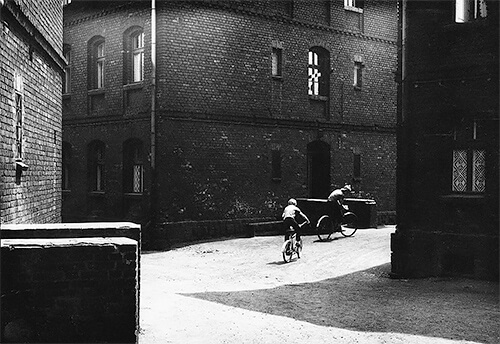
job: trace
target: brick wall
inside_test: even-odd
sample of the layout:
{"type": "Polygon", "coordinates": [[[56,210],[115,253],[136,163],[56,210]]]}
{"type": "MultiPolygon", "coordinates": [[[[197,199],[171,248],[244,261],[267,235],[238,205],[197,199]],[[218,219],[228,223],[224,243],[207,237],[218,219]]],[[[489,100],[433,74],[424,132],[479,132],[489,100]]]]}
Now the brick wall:
{"type": "Polygon", "coordinates": [[[410,1],[405,8],[405,48],[406,76],[401,85],[403,94],[398,136],[398,232],[392,236],[392,255],[393,272],[402,276],[457,275],[498,280],[499,177],[498,78],[499,2],[488,2],[487,17],[464,23],[455,23],[455,1],[451,1],[422,2],[410,1]],[[479,150],[484,152],[484,162],[481,167],[471,159],[464,164],[468,167],[462,169],[452,156],[456,150],[479,150]],[[476,169],[483,172],[484,189],[471,187],[472,172],[476,169]],[[457,171],[466,176],[463,190],[453,189],[457,171]]]}
{"type": "Polygon", "coordinates": [[[138,321],[138,246],[135,240],[122,237],[102,237],[96,238],[12,239],[5,239],[1,241],[2,295],[2,342],[53,343],[73,343],[77,342],[94,343],[102,342],[115,343],[137,343],[136,333],[138,321]]]}
{"type": "Polygon", "coordinates": [[[1,223],[60,222],[61,202],[61,144],[62,130],[61,85],[62,58],[58,55],[61,50],[62,30],[62,6],[59,0],[52,0],[48,2],[24,1],[8,3],[2,9],[2,21],[0,25],[2,40],[0,75],[0,86],[1,130],[2,142],[0,148],[0,163],[2,167],[1,210],[1,223]],[[24,113],[23,122],[23,153],[22,162],[28,166],[28,170],[20,173],[15,164],[16,154],[15,144],[16,140],[16,129],[15,79],[23,97],[24,113]],[[34,23],[23,21],[23,16],[33,19],[34,23]],[[48,41],[48,45],[44,43],[44,39],[48,41]]]}
{"type": "MultiPolygon", "coordinates": [[[[203,219],[254,217],[279,217],[282,208],[290,197],[308,197],[307,182],[307,144],[317,138],[316,129],[276,128],[259,125],[229,124],[219,124],[212,122],[169,121],[159,126],[161,131],[168,134],[158,147],[161,154],[158,168],[165,171],[158,180],[159,199],[157,208],[166,210],[161,214],[172,222],[183,218],[203,219]],[[282,177],[280,182],[272,182],[271,150],[278,144],[281,151],[282,177]]],[[[332,158],[332,185],[338,187],[351,180],[353,172],[353,147],[358,147],[361,157],[361,182],[356,190],[362,190],[377,201],[379,210],[391,210],[394,206],[391,196],[394,192],[395,164],[394,137],[390,134],[358,132],[352,131],[344,134],[326,133],[320,139],[330,145],[332,158]]]]}
{"type": "MultiPolygon", "coordinates": [[[[238,2],[206,1],[194,2],[157,2],[157,110],[156,114],[157,176],[155,186],[149,165],[145,165],[145,191],[141,197],[144,225],[149,221],[148,206],[154,204],[158,210],[160,223],[193,220],[223,220],[245,218],[275,218],[290,195],[307,197],[309,193],[307,182],[307,144],[319,139],[331,147],[331,188],[352,181],[354,151],[361,155],[362,177],[358,190],[375,198],[381,211],[394,211],[395,127],[396,91],[393,73],[396,69],[396,7],[384,1],[369,1],[364,15],[364,26],[349,24],[343,4],[331,2],[329,16],[321,1],[296,2],[292,19],[273,3],[266,1],[238,2]],[[307,94],[307,51],[314,46],[322,46],[330,51],[332,72],[329,102],[310,101],[307,94]],[[273,44],[282,44],[284,63],[283,77],[278,79],[271,77],[271,53],[273,44]],[[271,181],[271,153],[277,149],[281,150],[282,182],[271,181]],[[361,91],[352,87],[355,54],[362,57],[364,78],[361,91]],[[157,192],[157,200],[151,201],[153,189],[157,192]]],[[[123,219],[125,199],[122,186],[122,145],[127,138],[136,137],[146,144],[145,161],[150,140],[150,14],[147,5],[84,5],[75,3],[67,7],[65,14],[65,43],[71,45],[73,82],[71,94],[64,97],[64,140],[72,145],[72,179],[76,181],[69,192],[64,193],[64,215],[71,221],[92,217],[92,203],[102,210],[97,219],[123,219]],[[143,27],[145,35],[145,80],[140,89],[146,102],[133,109],[126,103],[127,87],[123,87],[123,33],[134,24],[143,27]],[[97,34],[106,39],[106,71],[105,91],[106,113],[89,113],[87,82],[87,42],[97,34]],[[106,192],[97,199],[88,193],[86,147],[95,138],[106,143],[106,192]]]]}

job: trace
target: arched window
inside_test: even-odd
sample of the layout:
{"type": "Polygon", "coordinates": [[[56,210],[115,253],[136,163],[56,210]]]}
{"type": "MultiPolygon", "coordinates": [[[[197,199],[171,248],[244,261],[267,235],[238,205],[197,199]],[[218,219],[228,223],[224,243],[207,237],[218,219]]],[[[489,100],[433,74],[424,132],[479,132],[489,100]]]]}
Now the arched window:
{"type": "Polygon", "coordinates": [[[123,187],[125,193],[142,193],[144,188],[143,144],[141,140],[135,139],[129,139],[123,143],[123,187]]]}
{"type": "Polygon", "coordinates": [[[327,100],[329,95],[329,78],[330,62],[329,53],[326,49],[319,47],[314,47],[309,50],[308,57],[308,95],[316,99],[327,100]]]}
{"type": "Polygon", "coordinates": [[[89,41],[88,48],[88,85],[89,89],[99,89],[104,87],[105,77],[105,39],[101,36],[95,36],[89,41]]]}
{"type": "Polygon", "coordinates": [[[90,142],[88,149],[88,172],[90,191],[95,191],[99,192],[104,191],[105,155],[105,146],[103,142],[98,140],[90,142]]]}
{"type": "Polygon", "coordinates": [[[144,33],[142,27],[132,27],[127,30],[124,35],[124,84],[136,83],[144,80],[144,33]]]}
{"type": "Polygon", "coordinates": [[[72,148],[71,144],[67,142],[63,142],[62,149],[62,189],[63,191],[67,191],[71,189],[71,166],[72,148]]]}

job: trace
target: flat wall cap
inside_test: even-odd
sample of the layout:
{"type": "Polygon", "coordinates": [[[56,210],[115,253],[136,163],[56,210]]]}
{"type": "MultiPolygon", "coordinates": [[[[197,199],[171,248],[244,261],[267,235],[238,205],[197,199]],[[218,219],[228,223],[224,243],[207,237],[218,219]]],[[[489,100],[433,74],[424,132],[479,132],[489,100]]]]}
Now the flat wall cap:
{"type": "Polygon", "coordinates": [[[19,224],[2,224],[0,230],[21,230],[54,229],[139,229],[142,227],[140,225],[135,223],[129,222],[84,222],[80,223],[57,223],[35,224],[29,224],[25,223],[19,224]]]}
{"type": "Polygon", "coordinates": [[[42,238],[6,239],[1,240],[1,247],[13,249],[18,248],[46,248],[59,247],[94,246],[120,246],[131,245],[136,246],[138,241],[124,237],[89,237],[87,238],[52,238],[48,239],[42,238]]]}

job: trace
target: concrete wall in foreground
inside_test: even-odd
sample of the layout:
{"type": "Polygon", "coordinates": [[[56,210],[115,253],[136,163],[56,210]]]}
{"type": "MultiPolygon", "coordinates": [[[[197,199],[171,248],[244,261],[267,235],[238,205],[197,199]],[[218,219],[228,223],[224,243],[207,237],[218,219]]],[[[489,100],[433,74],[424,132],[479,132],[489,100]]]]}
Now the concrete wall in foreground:
{"type": "Polygon", "coordinates": [[[114,237],[60,238],[21,238],[1,239],[1,284],[2,288],[1,329],[1,342],[52,343],[136,343],[139,318],[139,245],[137,240],[119,236],[114,237]]]}

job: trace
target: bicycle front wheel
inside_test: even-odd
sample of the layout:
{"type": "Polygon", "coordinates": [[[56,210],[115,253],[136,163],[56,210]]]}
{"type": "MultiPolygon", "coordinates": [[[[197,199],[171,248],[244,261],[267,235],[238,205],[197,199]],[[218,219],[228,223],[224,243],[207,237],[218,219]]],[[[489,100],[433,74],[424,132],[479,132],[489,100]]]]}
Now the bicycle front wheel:
{"type": "Polygon", "coordinates": [[[293,253],[291,242],[292,241],[288,240],[283,244],[282,250],[282,254],[284,262],[286,262],[286,263],[291,261],[293,253]]]}
{"type": "Polygon", "coordinates": [[[354,235],[357,230],[357,224],[358,220],[356,215],[352,212],[348,212],[343,215],[342,219],[341,228],[341,234],[346,237],[350,237],[350,236],[354,235]]]}
{"type": "Polygon", "coordinates": [[[317,227],[317,235],[320,241],[324,241],[329,240],[332,234],[333,230],[333,224],[331,219],[328,215],[324,215],[318,220],[317,227]]]}

